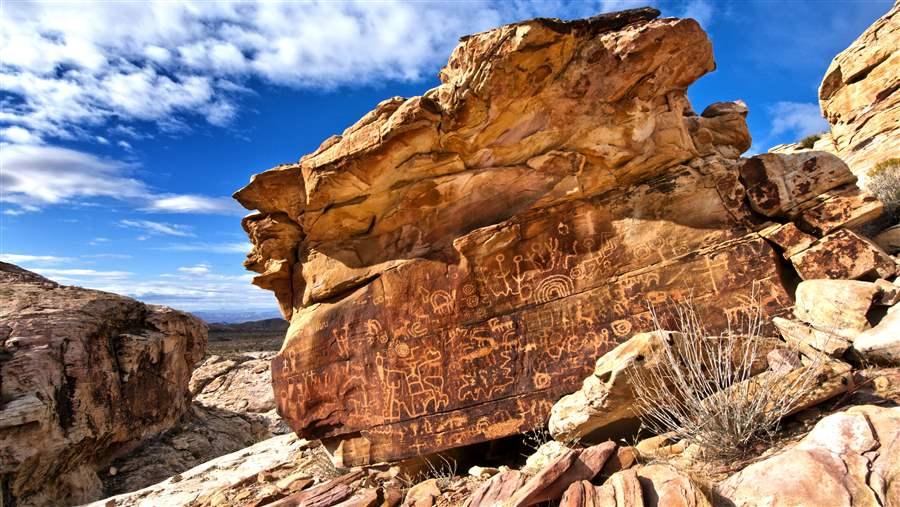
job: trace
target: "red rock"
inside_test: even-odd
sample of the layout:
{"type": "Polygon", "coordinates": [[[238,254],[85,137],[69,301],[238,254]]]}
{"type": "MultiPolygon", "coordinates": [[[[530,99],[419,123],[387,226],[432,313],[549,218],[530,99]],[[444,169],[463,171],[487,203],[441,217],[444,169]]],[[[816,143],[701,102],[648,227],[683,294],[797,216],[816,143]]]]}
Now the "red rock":
{"type": "Polygon", "coordinates": [[[850,183],[854,183],[856,179],[844,162],[830,153],[809,151],[792,154],[768,154],[757,155],[745,161],[741,168],[741,178],[746,187],[751,207],[757,212],[770,217],[787,216],[798,206],[806,201],[834,188],[850,183]]]}
{"type": "Polygon", "coordinates": [[[829,416],[817,423],[813,430],[798,444],[763,461],[750,465],[716,486],[717,494],[726,502],[737,507],[757,506],[763,501],[771,505],[795,505],[810,506],[827,505],[836,507],[890,505],[900,501],[900,490],[895,486],[898,476],[900,452],[897,436],[900,432],[900,409],[869,406],[859,406],[829,416]]]}
{"type": "Polygon", "coordinates": [[[477,489],[467,503],[467,507],[493,507],[501,504],[511,498],[516,491],[523,486],[529,478],[517,470],[513,470],[499,473],[488,480],[477,489]]]}
{"type": "Polygon", "coordinates": [[[808,249],[791,257],[791,261],[803,280],[822,279],[857,279],[865,277],[878,278],[886,278],[896,273],[897,265],[895,261],[873,242],[849,230],[842,229],[824,237],[808,249]]]}
{"type": "Polygon", "coordinates": [[[606,442],[576,452],[576,458],[569,465],[562,474],[557,475],[558,467],[568,463],[568,454],[563,456],[530,479],[508,502],[511,507],[525,507],[545,502],[559,499],[571,484],[584,480],[589,481],[599,474],[607,460],[614,452],[617,446],[614,442],[606,442]]]}
{"type": "Polygon", "coordinates": [[[711,332],[749,309],[751,286],[757,286],[766,316],[785,314],[792,303],[784,281],[782,259],[760,234],[770,215],[785,216],[820,194],[854,181],[843,163],[829,155],[773,155],[742,162],[738,154],[749,146],[745,107],[737,103],[712,105],[702,117],[694,115],[685,95],[686,86],[715,67],[709,40],[693,20],[655,19],[656,10],[640,9],[572,22],[530,20],[464,38],[441,73],[441,85],[419,97],[390,99],[300,161],[299,166],[284,166],[259,176],[235,195],[245,206],[259,211],[244,221],[254,246],[246,265],[261,275],[254,282],[274,291],[292,326],[271,370],[279,412],[300,436],[322,439],[344,466],[402,459],[507,436],[543,425],[555,400],[577,389],[591,369],[584,359],[599,357],[636,333],[653,328],[646,305],[692,296],[711,332]],[[772,206],[760,202],[766,185],[783,189],[772,206]]]}

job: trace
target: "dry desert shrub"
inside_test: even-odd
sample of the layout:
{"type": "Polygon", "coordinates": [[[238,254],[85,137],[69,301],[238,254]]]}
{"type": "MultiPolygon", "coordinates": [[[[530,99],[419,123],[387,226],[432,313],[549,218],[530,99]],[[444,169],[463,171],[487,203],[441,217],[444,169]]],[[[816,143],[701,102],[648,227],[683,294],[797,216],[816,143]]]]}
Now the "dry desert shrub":
{"type": "Polygon", "coordinates": [[[643,425],[656,434],[673,433],[677,439],[699,446],[706,457],[728,459],[746,456],[759,442],[771,439],[778,430],[780,420],[800,407],[806,392],[815,385],[819,369],[814,360],[788,372],[765,371],[766,357],[773,340],[763,335],[763,318],[758,306],[749,312],[742,326],[728,329],[723,335],[710,337],[692,303],[674,305],[675,333],[666,333],[655,310],[651,308],[655,329],[670,339],[661,339],[662,355],[658,365],[629,375],[636,397],[636,403],[643,425]]]}
{"type": "Polygon", "coordinates": [[[884,203],[886,213],[894,220],[900,219],[900,158],[892,158],[883,161],[877,164],[868,173],[869,177],[867,187],[873,193],[884,203]]]}

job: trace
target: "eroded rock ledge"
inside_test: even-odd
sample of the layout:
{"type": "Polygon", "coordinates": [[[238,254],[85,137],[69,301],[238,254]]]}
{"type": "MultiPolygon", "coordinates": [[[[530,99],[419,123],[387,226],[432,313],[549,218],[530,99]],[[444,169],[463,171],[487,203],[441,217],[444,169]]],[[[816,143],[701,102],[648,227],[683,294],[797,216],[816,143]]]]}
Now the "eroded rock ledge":
{"type": "Polygon", "coordinates": [[[543,425],[555,399],[576,389],[591,369],[589,358],[599,357],[630,336],[651,327],[647,304],[691,296],[712,332],[747,309],[753,287],[769,316],[787,313],[797,277],[860,278],[896,270],[892,259],[850,229],[881,214],[881,203],[857,189],[846,165],[829,153],[739,157],[751,145],[742,102],[715,103],[696,116],[686,98],[686,87],[715,66],[709,40],[695,20],[659,18],[655,9],[637,9],[579,21],[531,20],[463,38],[440,75],[442,84],[419,97],[390,99],[298,162],[260,173],[234,197],[254,212],[242,222],[254,246],[245,266],[259,273],[253,283],[274,291],[291,326],[272,370],[279,412],[301,436],[323,438],[345,465],[398,459],[506,436],[543,425]]]}
{"type": "Polygon", "coordinates": [[[71,505],[100,498],[103,489],[96,471],[129,446],[172,426],[190,405],[188,383],[193,367],[204,354],[207,337],[205,324],[193,316],[161,306],[146,305],[132,299],[99,291],[63,286],[15,266],[0,262],[0,445],[0,475],[4,505],[71,505]]]}

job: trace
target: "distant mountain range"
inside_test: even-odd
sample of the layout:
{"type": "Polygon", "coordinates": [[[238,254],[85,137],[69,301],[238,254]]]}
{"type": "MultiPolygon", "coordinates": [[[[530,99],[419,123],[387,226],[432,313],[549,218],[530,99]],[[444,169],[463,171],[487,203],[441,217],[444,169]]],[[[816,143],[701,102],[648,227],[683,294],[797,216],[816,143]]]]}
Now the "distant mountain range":
{"type": "Polygon", "coordinates": [[[213,310],[201,310],[190,312],[208,323],[239,323],[275,319],[283,321],[280,314],[277,310],[251,311],[235,311],[213,310]]]}
{"type": "Polygon", "coordinates": [[[282,334],[287,330],[289,323],[281,318],[274,318],[255,321],[236,323],[229,323],[221,322],[208,324],[210,333],[252,333],[266,334],[277,333],[282,334]]]}

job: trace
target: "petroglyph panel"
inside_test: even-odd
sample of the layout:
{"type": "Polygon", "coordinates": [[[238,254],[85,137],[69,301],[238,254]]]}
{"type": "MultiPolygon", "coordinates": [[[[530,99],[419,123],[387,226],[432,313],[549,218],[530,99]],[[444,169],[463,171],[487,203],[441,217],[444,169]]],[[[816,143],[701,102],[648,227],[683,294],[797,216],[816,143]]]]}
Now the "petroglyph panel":
{"type": "MultiPolygon", "coordinates": [[[[274,289],[291,329],[272,367],[279,411],[299,434],[339,442],[346,464],[397,459],[505,436],[543,424],[551,405],[562,394],[577,389],[599,355],[652,324],[648,307],[691,297],[712,333],[747,315],[755,291],[771,316],[792,306],[786,290],[792,269],[758,233],[791,219],[815,194],[847,183],[841,163],[818,153],[812,165],[803,157],[764,156],[740,159],[750,144],[743,103],[716,103],[697,116],[684,93],[689,84],[715,67],[708,38],[693,20],[658,19],[654,9],[641,9],[570,22],[534,20],[464,37],[441,73],[442,84],[420,97],[387,99],[355,124],[294,164],[262,173],[235,197],[255,213],[244,222],[254,246],[246,266],[260,274],[254,283],[274,289]]],[[[863,221],[874,213],[847,211],[840,215],[863,221]]],[[[840,216],[828,229],[847,223],[840,216]]]]}

